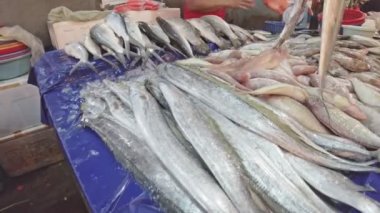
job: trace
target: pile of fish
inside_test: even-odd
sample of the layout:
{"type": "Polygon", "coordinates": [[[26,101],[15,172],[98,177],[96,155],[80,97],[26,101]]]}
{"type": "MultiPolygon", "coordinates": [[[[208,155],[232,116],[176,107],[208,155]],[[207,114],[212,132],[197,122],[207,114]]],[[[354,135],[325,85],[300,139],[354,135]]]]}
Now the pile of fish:
{"type": "Polygon", "coordinates": [[[229,24],[219,17],[211,15],[200,18],[186,20],[179,18],[175,18],[166,20],[158,17],[155,24],[150,24],[143,22],[137,22],[112,11],[104,20],[104,23],[98,24],[91,28],[90,32],[82,42],[71,43],[65,46],[64,50],[66,54],[79,60],[69,73],[72,74],[80,65],[87,65],[93,70],[97,72],[96,68],[89,62],[89,53],[96,59],[101,59],[116,69],[118,69],[114,63],[104,57],[106,55],[113,55],[126,69],[127,63],[126,59],[136,58],[138,60],[142,59],[142,64],[145,65],[151,56],[160,62],[165,62],[156,51],[165,49],[177,53],[185,58],[190,57],[194,57],[194,53],[201,55],[206,55],[210,53],[210,49],[207,42],[212,42],[222,49],[231,48],[231,47],[238,48],[243,44],[249,43],[256,40],[269,40],[261,31],[250,32],[235,25],[229,24]]]}
{"type": "MultiPolygon", "coordinates": [[[[84,124],[94,130],[114,153],[116,157],[152,195],[164,212],[339,212],[335,207],[336,202],[344,203],[363,212],[380,212],[380,204],[361,193],[375,190],[370,187],[352,183],[343,172],[380,172],[374,165],[378,160],[380,144],[380,131],[373,129],[374,122],[379,122],[378,106],[347,97],[331,91],[333,85],[342,89],[341,84],[360,90],[364,88],[378,93],[373,87],[357,79],[350,85],[351,80],[332,77],[322,97],[317,89],[299,83],[293,71],[297,65],[288,65],[293,58],[280,49],[262,52],[259,56],[238,59],[250,64],[249,69],[235,68],[237,73],[222,75],[216,73],[233,72],[227,68],[218,70],[198,65],[184,65],[184,60],[174,64],[162,64],[151,70],[146,68],[140,76],[131,78],[124,77],[116,81],[105,80],[89,83],[81,90],[83,119],[84,124]],[[238,80],[243,72],[249,71],[249,79],[244,85],[238,80]],[[256,73],[274,73],[268,75],[256,73]]],[[[367,98],[375,101],[370,93],[367,98]]]]}

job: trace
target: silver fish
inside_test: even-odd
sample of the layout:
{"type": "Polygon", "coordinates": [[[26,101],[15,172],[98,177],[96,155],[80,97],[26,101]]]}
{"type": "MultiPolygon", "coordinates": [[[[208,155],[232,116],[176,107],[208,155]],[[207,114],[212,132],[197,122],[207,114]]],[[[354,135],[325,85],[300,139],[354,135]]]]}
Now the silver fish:
{"type": "Polygon", "coordinates": [[[202,19],[212,25],[212,26],[218,34],[223,34],[228,37],[230,41],[231,41],[234,48],[239,48],[241,45],[239,41],[239,39],[233,32],[227,22],[226,22],[221,18],[219,16],[211,15],[207,15],[202,17],[202,19]]]}
{"type": "Polygon", "coordinates": [[[327,196],[351,206],[363,212],[373,213],[380,212],[380,209],[377,203],[364,195],[358,192],[359,191],[366,190],[365,187],[358,186],[353,183],[346,177],[338,173],[316,165],[294,156],[290,154],[286,154],[287,158],[298,173],[311,185],[316,189],[327,196]]]}
{"type": "Polygon", "coordinates": [[[132,106],[138,125],[141,129],[145,138],[145,140],[150,148],[158,156],[160,161],[164,164],[169,172],[175,177],[179,184],[187,190],[190,196],[192,196],[199,204],[204,211],[209,212],[237,212],[234,206],[225,194],[213,179],[200,165],[196,164],[192,157],[178,141],[167,125],[158,105],[158,104],[153,98],[145,89],[143,85],[131,85],[131,100],[132,106]],[[190,173],[186,171],[191,171],[190,173]]]}
{"type": "Polygon", "coordinates": [[[255,40],[253,36],[246,30],[238,26],[233,24],[229,24],[231,29],[235,34],[236,35],[239,37],[243,44],[244,43],[249,43],[255,40]]]}
{"type": "Polygon", "coordinates": [[[201,38],[200,32],[196,29],[188,22],[187,21],[180,18],[176,18],[174,19],[168,19],[167,22],[168,22],[175,28],[180,32],[183,33],[184,36],[191,45],[196,52],[203,55],[206,55],[210,53],[210,50],[208,46],[201,38]]]}
{"type": "Polygon", "coordinates": [[[257,207],[253,205],[247,186],[246,177],[245,179],[240,168],[240,160],[228,145],[228,144],[223,135],[207,116],[201,113],[187,97],[178,89],[173,86],[160,82],[160,88],[164,96],[170,107],[170,109],[180,128],[186,138],[194,147],[219,183],[230,198],[239,212],[257,212],[257,207]]]}
{"type": "Polygon", "coordinates": [[[89,56],[87,51],[86,49],[81,43],[75,42],[76,43],[71,43],[69,44],[64,47],[64,51],[66,54],[79,60],[72,68],[69,72],[69,75],[73,74],[73,72],[77,70],[80,66],[85,65],[87,66],[96,73],[98,73],[98,70],[89,62],[88,61],[89,56]]]}
{"type": "Polygon", "coordinates": [[[105,21],[106,24],[113,30],[116,35],[123,39],[125,49],[124,52],[128,59],[130,58],[130,39],[127,33],[126,25],[125,24],[124,19],[120,14],[113,12],[110,13],[110,14],[106,16],[105,21]]]}
{"type": "Polygon", "coordinates": [[[91,38],[97,43],[110,49],[116,54],[117,59],[121,62],[124,67],[126,67],[126,60],[124,56],[124,49],[119,43],[119,41],[110,27],[104,23],[102,24],[98,24],[91,28],[90,33],[91,38]]]}
{"type": "Polygon", "coordinates": [[[227,45],[217,36],[215,31],[213,27],[208,23],[202,19],[198,18],[192,18],[194,19],[189,19],[188,22],[200,32],[201,36],[210,42],[214,43],[219,46],[218,47],[222,49],[226,49],[227,47],[227,45]]]}
{"type": "Polygon", "coordinates": [[[99,59],[107,63],[113,67],[114,69],[118,69],[118,66],[116,65],[111,61],[106,58],[101,54],[101,50],[99,46],[93,41],[89,35],[87,35],[84,40],[83,44],[88,51],[89,52],[93,55],[95,59],[99,59]]]}
{"type": "Polygon", "coordinates": [[[351,81],[353,85],[355,91],[359,98],[362,102],[371,106],[378,107],[380,107],[380,93],[377,88],[362,82],[359,80],[355,78],[354,77],[351,81]]]}

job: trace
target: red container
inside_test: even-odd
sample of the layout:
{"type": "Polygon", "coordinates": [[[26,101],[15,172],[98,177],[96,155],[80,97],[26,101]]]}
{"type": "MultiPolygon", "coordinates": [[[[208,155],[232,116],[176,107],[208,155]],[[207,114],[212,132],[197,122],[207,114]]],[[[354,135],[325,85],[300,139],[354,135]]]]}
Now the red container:
{"type": "Polygon", "coordinates": [[[366,14],[361,11],[357,9],[345,9],[344,14],[344,15],[342,23],[344,25],[361,25],[365,22],[366,14]]]}

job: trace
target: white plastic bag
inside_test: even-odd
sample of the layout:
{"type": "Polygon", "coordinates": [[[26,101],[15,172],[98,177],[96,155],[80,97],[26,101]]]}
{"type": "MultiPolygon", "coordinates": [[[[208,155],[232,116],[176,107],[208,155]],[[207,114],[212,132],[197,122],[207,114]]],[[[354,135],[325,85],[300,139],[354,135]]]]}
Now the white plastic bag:
{"type": "Polygon", "coordinates": [[[30,48],[32,52],[31,65],[34,66],[34,65],[44,53],[44,48],[42,43],[40,39],[35,36],[21,27],[17,25],[16,26],[10,27],[1,27],[0,30],[0,35],[4,36],[4,37],[13,39],[23,43],[30,48]]]}

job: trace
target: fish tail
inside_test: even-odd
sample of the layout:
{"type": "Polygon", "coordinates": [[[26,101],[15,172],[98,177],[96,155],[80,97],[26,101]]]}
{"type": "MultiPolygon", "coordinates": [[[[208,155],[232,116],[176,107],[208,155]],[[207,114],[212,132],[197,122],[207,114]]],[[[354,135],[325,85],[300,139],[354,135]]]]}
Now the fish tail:
{"type": "Polygon", "coordinates": [[[114,69],[119,69],[119,68],[116,64],[104,57],[99,58],[108,64],[114,69]]]}
{"type": "Polygon", "coordinates": [[[116,53],[117,60],[122,64],[124,68],[127,68],[127,64],[126,60],[124,56],[124,54],[116,53]]]}
{"type": "Polygon", "coordinates": [[[80,61],[72,67],[69,72],[69,76],[70,76],[84,63],[80,61]]]}
{"type": "Polygon", "coordinates": [[[232,46],[237,49],[238,48],[242,45],[241,44],[239,40],[240,39],[232,39],[231,42],[232,42],[232,46]]]}

